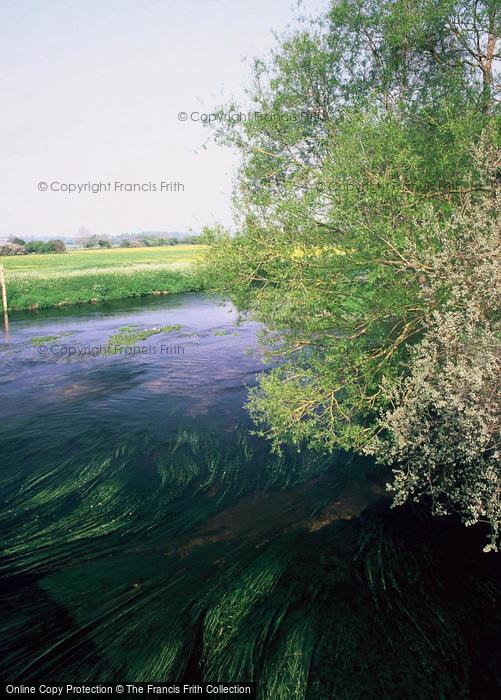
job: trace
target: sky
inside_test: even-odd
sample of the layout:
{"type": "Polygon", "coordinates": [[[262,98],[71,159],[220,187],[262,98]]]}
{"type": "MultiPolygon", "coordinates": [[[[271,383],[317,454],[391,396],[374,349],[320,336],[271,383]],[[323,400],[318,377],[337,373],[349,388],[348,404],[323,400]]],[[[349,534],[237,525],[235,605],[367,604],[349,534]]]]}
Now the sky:
{"type": "Polygon", "coordinates": [[[214,144],[200,119],[219,105],[234,98],[244,103],[244,87],[249,84],[251,57],[265,54],[274,44],[273,31],[283,32],[298,14],[316,14],[323,5],[322,0],[304,0],[299,11],[294,0],[71,0],[0,0],[0,236],[73,236],[82,226],[99,235],[146,231],[197,231],[216,222],[232,225],[231,194],[239,157],[229,149],[214,144]],[[127,191],[135,183],[148,191],[127,191]]]}

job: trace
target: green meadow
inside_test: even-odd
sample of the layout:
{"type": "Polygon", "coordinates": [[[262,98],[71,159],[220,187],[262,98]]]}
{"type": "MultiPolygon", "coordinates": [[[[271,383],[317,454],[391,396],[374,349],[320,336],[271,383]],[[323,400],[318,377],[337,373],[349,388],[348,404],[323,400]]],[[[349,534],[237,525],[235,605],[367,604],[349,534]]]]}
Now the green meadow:
{"type": "Polygon", "coordinates": [[[80,250],[57,254],[17,256],[0,256],[0,264],[4,264],[7,288],[9,310],[58,306],[80,303],[89,303],[155,294],[194,291],[201,288],[200,278],[194,266],[195,261],[201,258],[206,251],[206,246],[180,245],[168,247],[101,249],[80,250]]]}

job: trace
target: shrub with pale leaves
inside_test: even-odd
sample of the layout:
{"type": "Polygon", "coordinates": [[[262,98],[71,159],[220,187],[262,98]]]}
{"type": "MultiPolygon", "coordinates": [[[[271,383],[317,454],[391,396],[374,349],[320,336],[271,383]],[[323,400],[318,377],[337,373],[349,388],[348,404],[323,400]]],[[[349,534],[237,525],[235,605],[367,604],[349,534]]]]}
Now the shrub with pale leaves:
{"type": "Polygon", "coordinates": [[[366,450],[394,466],[394,481],[389,485],[397,505],[411,498],[417,500],[426,495],[430,497],[436,514],[459,513],[467,526],[483,521],[489,524],[491,532],[490,542],[486,549],[498,549],[501,511],[500,496],[501,474],[499,444],[499,383],[501,359],[499,335],[499,313],[501,289],[499,196],[494,189],[480,203],[467,198],[447,225],[432,225],[427,234],[437,245],[425,245],[423,256],[415,249],[415,264],[423,273],[422,293],[430,310],[423,336],[413,350],[407,373],[396,385],[384,387],[392,407],[381,417],[379,435],[366,450]]]}

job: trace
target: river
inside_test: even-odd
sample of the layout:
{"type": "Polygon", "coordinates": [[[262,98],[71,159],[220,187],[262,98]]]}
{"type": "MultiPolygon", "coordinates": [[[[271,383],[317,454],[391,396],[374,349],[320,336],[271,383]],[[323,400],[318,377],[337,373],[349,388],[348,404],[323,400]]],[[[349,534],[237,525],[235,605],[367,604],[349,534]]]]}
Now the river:
{"type": "Polygon", "coordinates": [[[289,449],[277,455],[253,431],[243,404],[258,372],[266,371],[257,346],[258,324],[239,320],[233,307],[193,293],[104,304],[12,314],[9,337],[0,344],[1,561],[1,679],[14,682],[256,681],[260,698],[485,698],[496,692],[498,574],[495,557],[482,553],[483,533],[460,526],[450,519],[432,519],[418,506],[391,510],[385,490],[386,474],[369,460],[347,454],[323,455],[289,449]],[[108,349],[113,336],[146,331],[144,340],[108,349]]]}

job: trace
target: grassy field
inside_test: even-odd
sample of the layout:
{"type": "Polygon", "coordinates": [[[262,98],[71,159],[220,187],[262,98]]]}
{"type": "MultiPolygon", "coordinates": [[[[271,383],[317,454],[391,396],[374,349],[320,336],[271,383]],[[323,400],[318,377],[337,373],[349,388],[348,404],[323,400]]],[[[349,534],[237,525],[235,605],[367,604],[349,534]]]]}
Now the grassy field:
{"type": "Polygon", "coordinates": [[[6,278],[9,310],[37,308],[78,303],[94,302],[160,293],[173,293],[201,289],[201,284],[193,263],[206,253],[206,246],[181,245],[169,247],[79,250],[60,254],[28,255],[24,256],[0,256],[0,264],[4,265],[6,278]]]}

